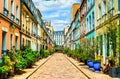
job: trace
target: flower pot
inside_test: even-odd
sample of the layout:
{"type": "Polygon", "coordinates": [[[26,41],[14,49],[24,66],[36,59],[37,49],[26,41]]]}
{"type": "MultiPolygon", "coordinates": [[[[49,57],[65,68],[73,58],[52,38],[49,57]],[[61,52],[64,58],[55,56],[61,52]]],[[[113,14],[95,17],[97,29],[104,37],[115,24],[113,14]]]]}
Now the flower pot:
{"type": "Polygon", "coordinates": [[[88,60],[88,63],[89,69],[92,69],[94,65],[93,66],[93,61],[92,60],[88,60]]]}
{"type": "Polygon", "coordinates": [[[17,70],[17,72],[16,73],[20,75],[24,72],[21,70],[17,70]]]}
{"type": "Polygon", "coordinates": [[[95,72],[99,72],[101,67],[100,62],[94,62],[94,70],[95,72]]]}

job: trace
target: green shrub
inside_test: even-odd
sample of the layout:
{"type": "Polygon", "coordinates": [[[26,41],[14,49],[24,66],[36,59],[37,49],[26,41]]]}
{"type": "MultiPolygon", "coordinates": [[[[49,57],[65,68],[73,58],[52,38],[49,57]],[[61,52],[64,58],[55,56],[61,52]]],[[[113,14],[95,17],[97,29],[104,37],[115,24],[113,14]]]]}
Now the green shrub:
{"type": "Polygon", "coordinates": [[[1,74],[8,73],[12,68],[14,64],[11,60],[10,57],[6,55],[6,56],[3,57],[3,61],[0,65],[0,72],[1,74]]]}
{"type": "Polygon", "coordinates": [[[48,57],[50,55],[49,50],[44,50],[44,57],[48,57]]]}
{"type": "Polygon", "coordinates": [[[69,50],[69,48],[62,48],[62,52],[65,54],[67,54],[69,50]]]}
{"type": "Polygon", "coordinates": [[[49,52],[51,56],[55,51],[54,47],[53,49],[50,49],[49,52]]]}
{"type": "Polygon", "coordinates": [[[26,58],[25,60],[22,56],[22,54],[18,53],[16,56],[15,61],[16,65],[15,63],[16,70],[20,70],[24,68],[25,68],[25,67],[27,64],[26,58]]]}
{"type": "Polygon", "coordinates": [[[12,68],[6,65],[4,65],[0,67],[0,72],[1,74],[8,73],[10,70],[12,68]]]}

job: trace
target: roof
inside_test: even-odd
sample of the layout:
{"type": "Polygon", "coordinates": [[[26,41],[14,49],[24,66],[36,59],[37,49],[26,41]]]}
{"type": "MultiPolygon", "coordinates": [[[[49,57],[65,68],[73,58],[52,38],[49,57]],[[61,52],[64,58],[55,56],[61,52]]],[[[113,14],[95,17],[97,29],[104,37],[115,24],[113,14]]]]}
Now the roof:
{"type": "Polygon", "coordinates": [[[64,31],[54,31],[54,34],[64,34],[64,31]]]}

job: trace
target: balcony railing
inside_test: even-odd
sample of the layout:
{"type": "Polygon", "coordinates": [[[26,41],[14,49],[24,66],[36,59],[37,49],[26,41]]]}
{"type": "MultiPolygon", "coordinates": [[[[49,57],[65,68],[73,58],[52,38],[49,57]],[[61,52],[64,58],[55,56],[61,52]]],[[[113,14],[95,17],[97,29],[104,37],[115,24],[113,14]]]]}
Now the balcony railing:
{"type": "Polygon", "coordinates": [[[110,17],[114,15],[114,7],[110,9],[109,10],[108,12],[110,17]]]}
{"type": "Polygon", "coordinates": [[[96,21],[98,22],[98,26],[99,26],[101,22],[101,18],[100,18],[96,21]]]}
{"type": "Polygon", "coordinates": [[[19,24],[19,20],[20,19],[16,18],[16,24],[19,24]]]}
{"type": "Polygon", "coordinates": [[[2,56],[5,56],[7,54],[7,50],[2,50],[2,56]]]}
{"type": "Polygon", "coordinates": [[[5,8],[4,8],[3,12],[4,16],[8,16],[9,11],[5,8]]]}
{"type": "Polygon", "coordinates": [[[13,21],[14,21],[15,16],[11,13],[10,19],[13,21]]]}

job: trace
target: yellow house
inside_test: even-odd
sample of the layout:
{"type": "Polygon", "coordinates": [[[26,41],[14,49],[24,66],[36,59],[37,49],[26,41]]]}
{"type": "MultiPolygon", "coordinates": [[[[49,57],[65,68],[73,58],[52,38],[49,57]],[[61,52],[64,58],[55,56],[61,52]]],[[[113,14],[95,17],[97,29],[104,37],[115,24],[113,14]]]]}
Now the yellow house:
{"type": "Polygon", "coordinates": [[[29,0],[23,0],[22,3],[21,9],[22,7],[21,12],[21,16],[22,14],[21,19],[21,47],[26,46],[30,46],[33,50],[37,50],[37,20],[35,16],[37,13],[37,12],[36,8],[32,2],[29,2],[29,0]]]}
{"type": "Polygon", "coordinates": [[[96,38],[98,41],[98,50],[96,54],[96,59],[101,59],[103,65],[104,64],[106,63],[106,59],[110,59],[115,58],[116,64],[117,66],[120,60],[119,55],[120,57],[120,50],[119,46],[120,40],[119,38],[120,36],[119,32],[120,34],[120,17],[119,10],[120,12],[120,7],[117,6],[120,6],[119,2],[120,4],[120,1],[118,0],[95,0],[96,16],[96,22],[95,20],[96,26],[96,38]]]}

